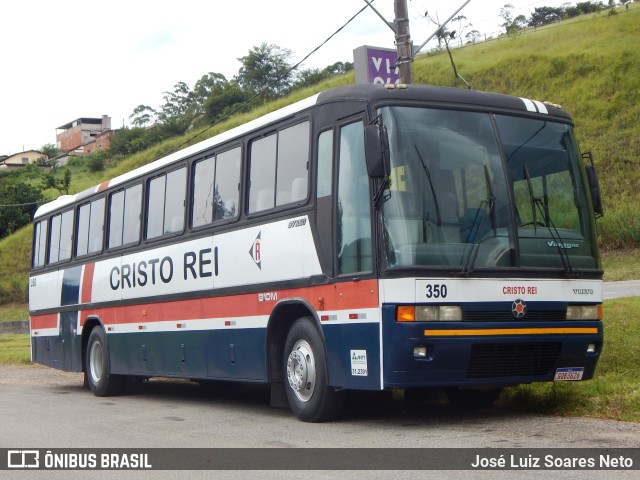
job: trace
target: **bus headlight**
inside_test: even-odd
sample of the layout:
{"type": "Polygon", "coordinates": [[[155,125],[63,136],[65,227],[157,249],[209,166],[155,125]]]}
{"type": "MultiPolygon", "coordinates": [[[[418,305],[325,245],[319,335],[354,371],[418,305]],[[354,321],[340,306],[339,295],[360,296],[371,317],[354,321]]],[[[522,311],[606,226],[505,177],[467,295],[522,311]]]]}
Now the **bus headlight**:
{"type": "Polygon", "coordinates": [[[400,322],[429,321],[462,321],[462,310],[460,306],[448,305],[443,305],[441,306],[398,306],[396,320],[400,322]]]}
{"type": "Polygon", "coordinates": [[[568,305],[567,309],[566,318],[568,320],[602,320],[603,317],[602,312],[602,305],[600,304],[598,305],[568,305]]]}

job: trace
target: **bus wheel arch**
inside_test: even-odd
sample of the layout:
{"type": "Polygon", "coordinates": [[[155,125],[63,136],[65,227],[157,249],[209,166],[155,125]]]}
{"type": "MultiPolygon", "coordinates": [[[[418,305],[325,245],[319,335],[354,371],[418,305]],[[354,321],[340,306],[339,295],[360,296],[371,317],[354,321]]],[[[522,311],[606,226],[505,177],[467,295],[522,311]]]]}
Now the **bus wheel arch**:
{"type": "Polygon", "coordinates": [[[94,318],[91,322],[86,322],[83,328],[83,366],[85,381],[85,385],[97,396],[103,397],[117,395],[121,390],[124,383],[124,376],[111,374],[110,369],[110,362],[109,347],[106,332],[100,321],[94,318]]]}

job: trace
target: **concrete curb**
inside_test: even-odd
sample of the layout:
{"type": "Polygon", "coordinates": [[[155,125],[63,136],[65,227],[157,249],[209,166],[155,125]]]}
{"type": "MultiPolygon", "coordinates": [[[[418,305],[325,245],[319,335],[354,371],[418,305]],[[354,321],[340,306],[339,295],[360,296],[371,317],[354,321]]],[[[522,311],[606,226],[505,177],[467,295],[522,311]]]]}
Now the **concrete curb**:
{"type": "Polygon", "coordinates": [[[0,322],[0,334],[16,334],[29,333],[29,320],[22,320],[20,321],[16,321],[0,322]]]}

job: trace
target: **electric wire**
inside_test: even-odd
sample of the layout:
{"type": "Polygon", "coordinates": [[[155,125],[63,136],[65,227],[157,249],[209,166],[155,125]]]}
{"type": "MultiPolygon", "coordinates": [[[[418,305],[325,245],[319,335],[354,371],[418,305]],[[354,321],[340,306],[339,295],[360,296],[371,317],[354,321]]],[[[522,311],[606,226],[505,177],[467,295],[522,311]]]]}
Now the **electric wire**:
{"type": "MultiPolygon", "coordinates": [[[[229,119],[231,116],[240,111],[256,99],[261,96],[271,88],[275,86],[284,78],[297,68],[312,55],[315,53],[339,33],[364,11],[370,6],[366,3],[362,8],[326,39],[299,61],[280,76],[276,78],[260,91],[256,93],[240,105],[235,108],[220,119],[167,152],[163,156],[169,155],[177,151],[219,124],[229,119]]],[[[373,3],[373,0],[368,3],[373,3]]]]}

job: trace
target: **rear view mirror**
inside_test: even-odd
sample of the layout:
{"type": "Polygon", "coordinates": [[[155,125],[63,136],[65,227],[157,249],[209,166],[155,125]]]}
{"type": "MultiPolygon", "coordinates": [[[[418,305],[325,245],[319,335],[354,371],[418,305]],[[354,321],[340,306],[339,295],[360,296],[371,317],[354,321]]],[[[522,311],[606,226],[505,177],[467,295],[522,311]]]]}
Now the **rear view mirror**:
{"type": "Polygon", "coordinates": [[[368,175],[374,178],[382,178],[389,174],[389,168],[388,142],[385,128],[379,122],[375,124],[370,124],[365,127],[365,152],[368,175]]]}
{"type": "Polygon", "coordinates": [[[596,217],[599,217],[603,216],[603,207],[597,171],[593,163],[593,158],[591,152],[587,152],[582,155],[584,160],[588,160],[590,163],[585,165],[585,169],[589,185],[592,200],[593,210],[596,217]]]}

